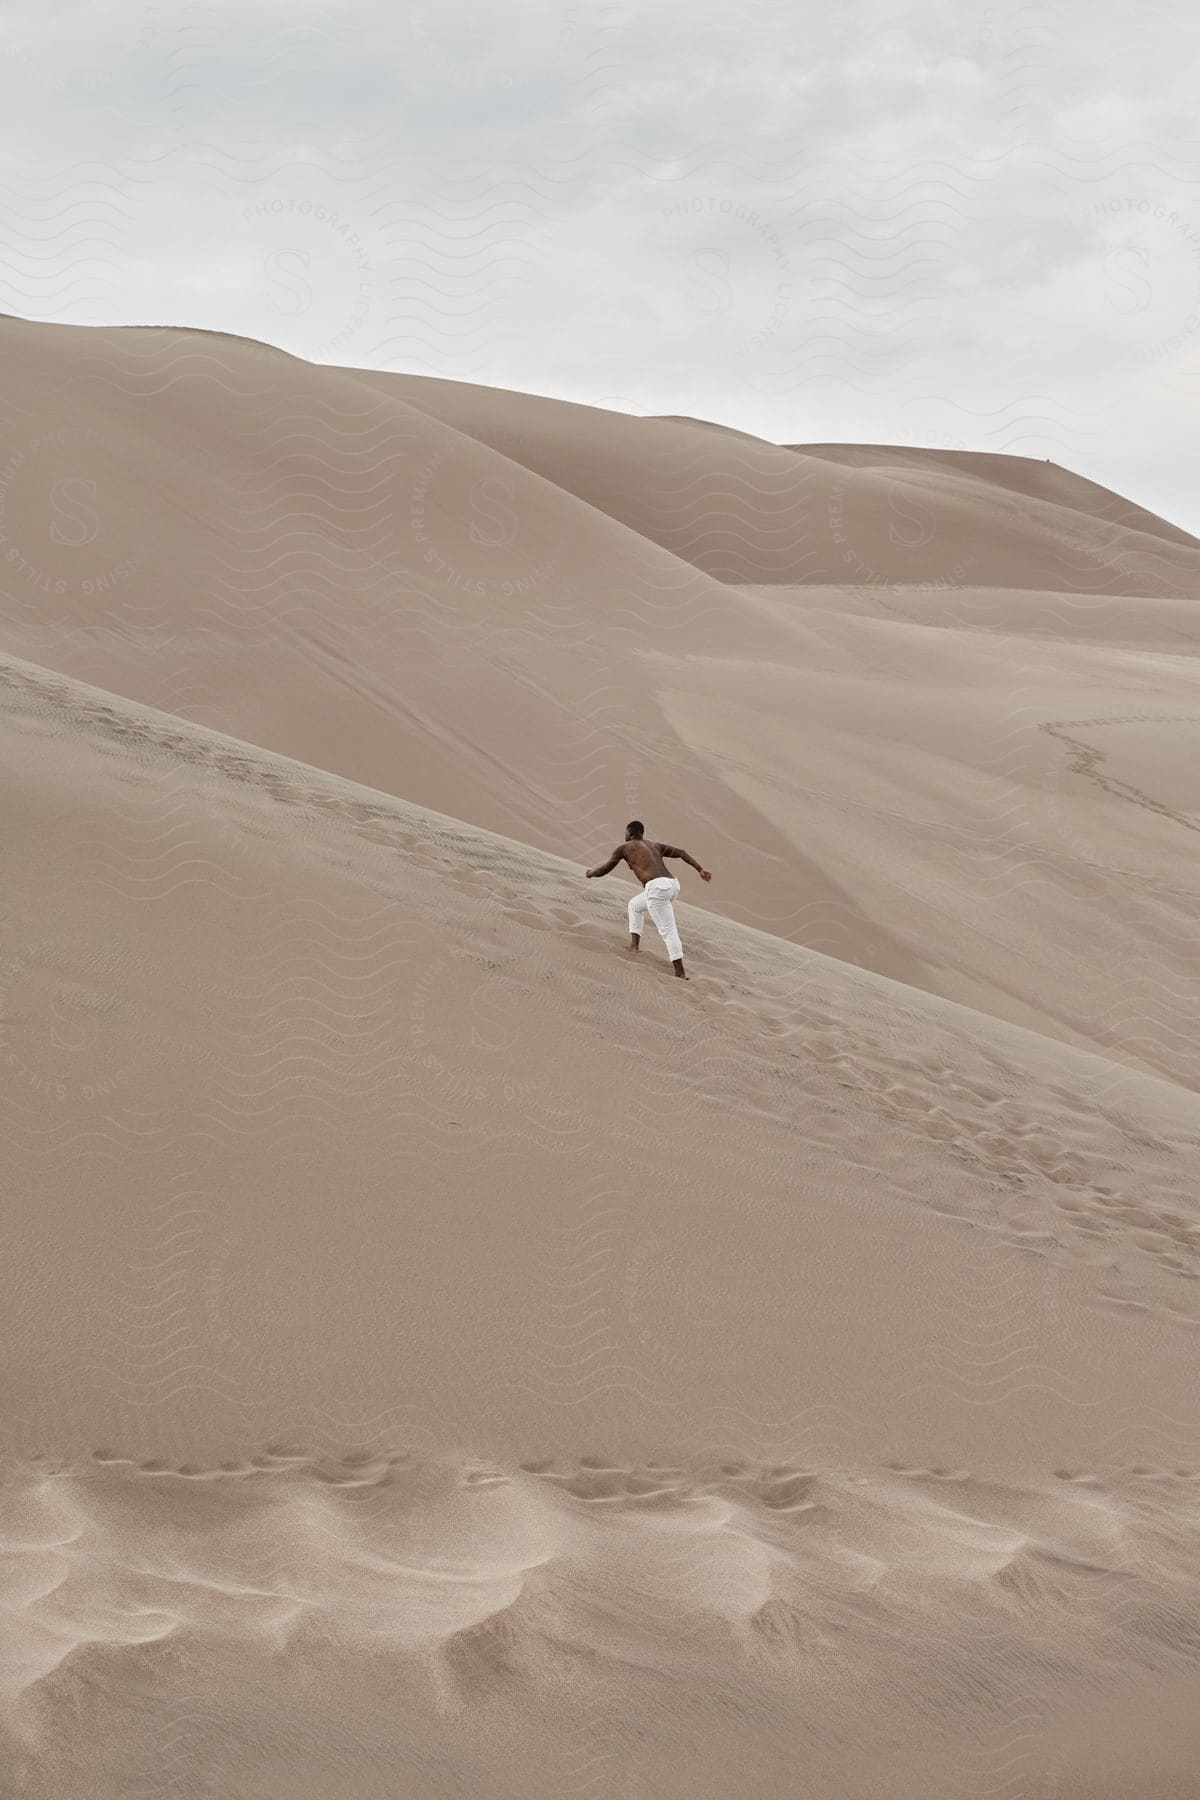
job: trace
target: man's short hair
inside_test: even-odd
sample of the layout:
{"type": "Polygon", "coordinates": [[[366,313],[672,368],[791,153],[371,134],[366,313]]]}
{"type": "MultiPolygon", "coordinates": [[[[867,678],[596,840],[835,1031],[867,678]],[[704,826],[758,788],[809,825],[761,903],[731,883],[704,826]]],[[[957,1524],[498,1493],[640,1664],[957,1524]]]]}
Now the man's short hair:
{"type": "Polygon", "coordinates": [[[627,824],[626,829],[627,837],[640,838],[644,835],[645,828],[643,823],[639,820],[633,820],[627,824]]]}

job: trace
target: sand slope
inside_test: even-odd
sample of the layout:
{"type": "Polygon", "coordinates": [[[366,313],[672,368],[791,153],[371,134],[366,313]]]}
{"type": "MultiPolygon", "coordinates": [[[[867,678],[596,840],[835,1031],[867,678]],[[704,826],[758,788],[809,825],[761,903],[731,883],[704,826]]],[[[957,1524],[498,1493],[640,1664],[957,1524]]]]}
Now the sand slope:
{"type": "Polygon", "coordinates": [[[0,1042],[14,1233],[6,1256],[0,1661],[5,1786],[36,1797],[206,1791],[236,1796],[527,1794],[952,1796],[971,1791],[1188,1796],[1195,1766],[1198,1244],[1196,1099],[1177,1085],[685,905],[680,917],[704,980],[681,989],[658,956],[623,957],[618,894],[568,861],[8,657],[0,663],[5,877],[0,1042]]]}
{"type": "Polygon", "coordinates": [[[852,446],[777,447],[691,420],[646,420],[455,383],[312,366],[247,340],[169,329],[88,330],[1,320],[0,644],[16,655],[580,862],[600,857],[633,811],[704,856],[721,880],[697,905],[1193,1088],[1198,1084],[1194,766],[1200,746],[1195,664],[1200,547],[1184,533],[1059,468],[1015,458],[852,446]]]}
{"type": "Polygon", "coordinates": [[[386,390],[573,492],[704,571],[730,583],[909,585],[934,583],[1072,592],[1195,596],[1200,546],[1195,538],[1096,484],[1038,459],[904,447],[842,445],[780,446],[692,419],[643,419],[553,400],[423,377],[358,373],[372,391],[386,390]]]}
{"type": "Polygon", "coordinates": [[[7,1232],[0,1329],[0,1791],[38,1800],[220,1794],[224,1800],[413,1800],[452,1795],[922,1800],[985,1792],[1070,1800],[1196,1800],[1200,1439],[1194,1375],[1200,1300],[1196,615],[1200,544],[1070,471],[1024,459],[873,445],[774,446],[700,420],[647,420],[456,383],[312,366],[248,340],[159,328],[91,331],[0,320],[0,1102],[7,1232]],[[582,879],[635,810],[716,870],[679,908],[693,983],[674,982],[656,941],[624,954],[624,882],[582,879]]]}

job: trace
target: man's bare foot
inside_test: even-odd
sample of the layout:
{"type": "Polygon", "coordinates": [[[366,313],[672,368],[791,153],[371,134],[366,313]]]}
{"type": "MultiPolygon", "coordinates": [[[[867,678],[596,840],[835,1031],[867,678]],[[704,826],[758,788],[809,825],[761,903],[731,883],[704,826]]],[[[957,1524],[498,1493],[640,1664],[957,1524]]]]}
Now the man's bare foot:
{"type": "Polygon", "coordinates": [[[631,953],[637,953],[640,948],[640,938],[632,935],[628,948],[631,953]]]}
{"type": "Polygon", "coordinates": [[[685,980],[691,979],[687,976],[683,963],[680,959],[673,964],[675,976],[685,980]]]}

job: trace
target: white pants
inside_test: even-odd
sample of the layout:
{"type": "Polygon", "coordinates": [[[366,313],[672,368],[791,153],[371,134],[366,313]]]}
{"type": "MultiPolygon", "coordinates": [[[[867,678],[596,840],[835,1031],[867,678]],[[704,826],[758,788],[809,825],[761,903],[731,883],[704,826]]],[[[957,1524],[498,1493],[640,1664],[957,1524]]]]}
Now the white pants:
{"type": "Polygon", "coordinates": [[[630,934],[640,936],[643,930],[647,910],[666,946],[668,956],[674,961],[682,959],[682,947],[671,902],[679,895],[680,885],[678,878],[667,877],[653,879],[629,900],[628,915],[630,934]]]}

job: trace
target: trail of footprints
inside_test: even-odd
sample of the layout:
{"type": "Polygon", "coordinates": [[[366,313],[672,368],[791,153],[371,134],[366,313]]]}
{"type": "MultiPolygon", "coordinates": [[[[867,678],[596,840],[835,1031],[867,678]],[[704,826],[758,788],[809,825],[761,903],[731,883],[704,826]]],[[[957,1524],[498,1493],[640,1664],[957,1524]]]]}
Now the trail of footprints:
{"type": "MultiPolygon", "coordinates": [[[[1185,1213],[1187,1182],[1182,1168],[1165,1204],[1136,1189],[1134,1176],[1115,1160],[1065,1145],[1054,1124],[1032,1115],[996,1088],[964,1079],[937,1063],[914,1066],[915,1085],[905,1084],[902,1070],[864,1067],[846,1051],[831,1058],[891,1116],[914,1124],[923,1134],[945,1140],[951,1154],[1002,1183],[1016,1198],[1028,1191],[1029,1204],[1006,1219],[1011,1241],[1026,1249],[1051,1250],[1073,1240],[1076,1252],[1090,1262],[1117,1266],[1113,1252],[1133,1247],[1173,1275],[1190,1282],[1200,1279],[1200,1222],[1185,1213]],[[936,1084],[936,1103],[921,1089],[932,1077],[936,1084]]],[[[1098,1116],[1081,1107],[1075,1097],[1061,1090],[1051,1095],[1058,1120],[1093,1130],[1098,1116]]],[[[1169,1308],[1188,1320],[1195,1317],[1194,1304],[1169,1308]]],[[[1107,1297],[1124,1307],[1138,1304],[1115,1291],[1107,1297]]]]}
{"type": "MultiPolygon", "coordinates": [[[[873,1467],[852,1470],[758,1461],[746,1455],[694,1462],[630,1463],[599,1454],[570,1459],[531,1457],[508,1469],[481,1462],[450,1469],[429,1462],[416,1452],[390,1451],[376,1445],[355,1446],[339,1453],[321,1452],[309,1445],[279,1442],[252,1456],[211,1464],[127,1456],[109,1447],[95,1448],[90,1457],[92,1464],[133,1477],[212,1481],[292,1475],[338,1485],[388,1485],[388,1481],[435,1468],[467,1488],[487,1488],[528,1476],[584,1502],[638,1502],[667,1496],[681,1501],[696,1495],[724,1493],[775,1511],[800,1510],[815,1482],[830,1481],[867,1486],[896,1479],[915,1484],[969,1485],[973,1493],[983,1493],[994,1485],[963,1468],[890,1461],[873,1467]]],[[[1200,1465],[1139,1464],[1097,1472],[1063,1467],[1052,1471],[1055,1482],[1083,1487],[1106,1487],[1128,1481],[1200,1483],[1200,1465]]],[[[71,1473],[71,1464],[34,1452],[29,1464],[57,1474],[71,1473]]]]}

